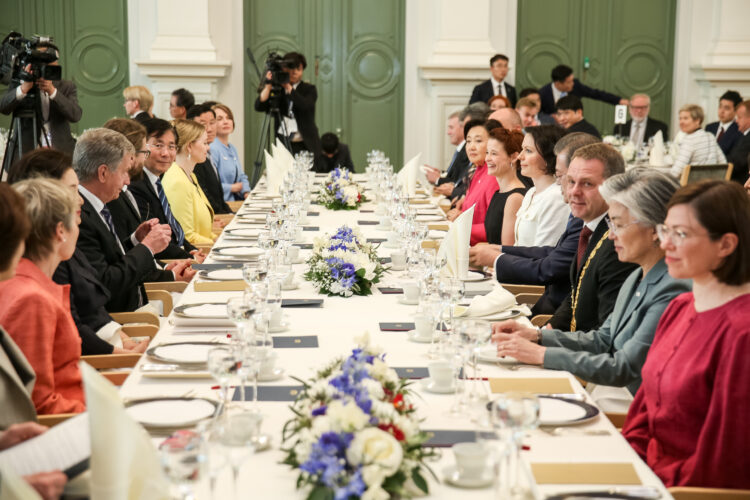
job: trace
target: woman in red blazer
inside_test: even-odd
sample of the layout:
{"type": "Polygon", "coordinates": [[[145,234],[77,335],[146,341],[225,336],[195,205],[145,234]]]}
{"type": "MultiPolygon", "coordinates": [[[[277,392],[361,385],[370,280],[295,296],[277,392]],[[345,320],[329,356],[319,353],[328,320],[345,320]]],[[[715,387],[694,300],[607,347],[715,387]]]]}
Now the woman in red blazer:
{"type": "Polygon", "coordinates": [[[80,201],[58,181],[49,179],[33,179],[17,183],[13,187],[25,200],[27,213],[31,222],[31,231],[25,242],[24,256],[17,267],[15,277],[0,284],[0,322],[21,350],[36,373],[36,383],[32,392],[32,400],[38,414],[73,413],[85,411],[84,393],[78,364],[81,354],[81,341],[70,312],[70,287],[58,285],[52,281],[52,276],[59,263],[70,258],[74,251],[78,235],[77,214],[80,209],[80,201]]]}

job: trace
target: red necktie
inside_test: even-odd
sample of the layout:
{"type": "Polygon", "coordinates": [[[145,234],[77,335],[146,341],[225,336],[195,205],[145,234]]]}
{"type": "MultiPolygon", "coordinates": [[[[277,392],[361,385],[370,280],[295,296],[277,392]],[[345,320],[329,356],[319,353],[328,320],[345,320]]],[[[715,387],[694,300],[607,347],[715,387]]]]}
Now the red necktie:
{"type": "Polygon", "coordinates": [[[724,134],[725,131],[723,127],[720,126],[719,134],[718,135],[716,139],[718,143],[720,140],[724,134]]]}
{"type": "Polygon", "coordinates": [[[583,257],[586,251],[590,238],[593,233],[591,229],[584,225],[581,231],[578,244],[577,255],[577,265],[579,269],[582,264],[583,257]]]}

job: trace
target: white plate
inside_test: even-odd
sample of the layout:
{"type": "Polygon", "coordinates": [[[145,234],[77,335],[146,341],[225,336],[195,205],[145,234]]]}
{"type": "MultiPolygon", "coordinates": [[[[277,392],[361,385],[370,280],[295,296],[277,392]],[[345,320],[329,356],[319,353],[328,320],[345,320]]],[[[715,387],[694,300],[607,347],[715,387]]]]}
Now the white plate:
{"type": "Polygon", "coordinates": [[[405,296],[402,295],[402,296],[397,299],[398,303],[405,305],[418,305],[419,301],[419,299],[413,300],[407,300],[405,296]]]}
{"type": "Polygon", "coordinates": [[[156,346],[149,350],[150,355],[160,360],[180,364],[195,364],[206,363],[208,356],[208,351],[220,345],[213,343],[196,344],[186,343],[179,344],[168,344],[156,346]]]}
{"type": "Polygon", "coordinates": [[[228,280],[243,280],[243,269],[221,269],[209,271],[205,274],[208,279],[225,281],[228,280]]]}
{"type": "Polygon", "coordinates": [[[410,341],[418,343],[431,343],[433,339],[429,338],[425,338],[417,335],[417,331],[415,330],[411,330],[407,332],[407,337],[410,341]]]}
{"type": "Polygon", "coordinates": [[[285,372],[283,368],[277,367],[270,373],[261,373],[258,378],[258,382],[269,382],[278,380],[283,377],[285,372]]]}
{"type": "Polygon", "coordinates": [[[241,228],[231,229],[225,231],[227,235],[232,236],[239,236],[249,238],[257,238],[261,232],[261,229],[241,228]]]}
{"type": "Polygon", "coordinates": [[[460,488],[470,488],[470,489],[487,487],[493,483],[494,477],[492,470],[489,467],[485,469],[480,477],[476,478],[468,478],[460,476],[458,469],[456,465],[445,466],[443,470],[443,477],[445,482],[453,486],[460,488]]]}
{"type": "Polygon", "coordinates": [[[415,221],[420,222],[430,222],[443,221],[446,219],[445,218],[441,216],[436,214],[437,215],[418,215],[415,217],[415,221]]]}
{"type": "Polygon", "coordinates": [[[141,402],[135,402],[126,408],[126,412],[136,421],[147,427],[185,427],[194,425],[204,419],[212,417],[216,410],[216,405],[206,399],[165,399],[163,400],[149,400],[141,402]]]}
{"type": "Polygon", "coordinates": [[[262,249],[255,247],[249,247],[246,246],[242,247],[226,247],[212,251],[215,255],[223,257],[233,257],[256,258],[263,255],[264,251],[262,249]]]}
{"type": "Polygon", "coordinates": [[[478,360],[482,362],[493,363],[507,364],[509,365],[520,364],[518,360],[510,356],[502,357],[497,357],[497,346],[493,345],[488,347],[482,348],[478,356],[478,360]]]}
{"type": "Polygon", "coordinates": [[[227,310],[225,304],[209,303],[203,304],[185,305],[175,309],[175,313],[181,316],[189,318],[207,318],[211,319],[216,318],[222,319],[227,317],[227,310]]]}
{"type": "Polygon", "coordinates": [[[561,398],[543,397],[539,397],[540,409],[540,425],[545,426],[559,426],[576,425],[590,420],[596,417],[598,413],[586,407],[584,403],[573,401],[567,401],[561,398]]]}
{"type": "Polygon", "coordinates": [[[431,393],[440,394],[451,394],[455,392],[455,383],[448,387],[436,386],[432,380],[428,377],[420,380],[421,388],[426,391],[431,393]]]}
{"type": "Polygon", "coordinates": [[[484,275],[485,274],[475,271],[469,271],[466,278],[461,281],[468,282],[472,282],[483,281],[489,279],[489,277],[484,275]]]}

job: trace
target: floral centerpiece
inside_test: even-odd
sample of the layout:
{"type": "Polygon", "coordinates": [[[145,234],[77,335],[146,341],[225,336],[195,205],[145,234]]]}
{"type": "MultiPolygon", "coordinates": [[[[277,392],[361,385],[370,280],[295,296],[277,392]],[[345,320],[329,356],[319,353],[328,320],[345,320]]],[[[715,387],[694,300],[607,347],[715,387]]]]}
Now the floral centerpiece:
{"type": "Polygon", "coordinates": [[[353,181],[352,173],[347,169],[336,167],[328,176],[324,181],[318,196],[317,202],[332,210],[353,210],[367,200],[363,193],[364,189],[360,185],[353,181]]]}
{"type": "Polygon", "coordinates": [[[378,283],[385,270],[372,246],[366,242],[358,230],[343,226],[333,235],[314,239],[313,254],[308,260],[309,268],[304,276],[306,280],[311,281],[318,289],[322,293],[347,297],[354,295],[369,295],[373,284],[378,283]]]}
{"type": "Polygon", "coordinates": [[[424,459],[434,453],[423,446],[430,436],[420,430],[413,406],[407,380],[402,379],[385,363],[383,354],[369,343],[369,335],[365,334],[358,347],[345,359],[338,359],[320,371],[310,381],[302,381],[304,387],[291,409],[295,417],[286,423],[283,429],[283,451],[287,454],[283,462],[300,471],[296,487],[311,487],[307,500],[387,500],[393,498],[407,498],[428,493],[428,486],[423,474],[425,468],[424,459]]]}

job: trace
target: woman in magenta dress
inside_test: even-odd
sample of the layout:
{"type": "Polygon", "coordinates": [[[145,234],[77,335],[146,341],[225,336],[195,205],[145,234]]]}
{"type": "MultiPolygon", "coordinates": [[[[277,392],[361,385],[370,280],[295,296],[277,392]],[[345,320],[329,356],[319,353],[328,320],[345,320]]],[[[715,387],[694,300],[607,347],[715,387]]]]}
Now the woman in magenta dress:
{"type": "Polygon", "coordinates": [[[623,432],[630,444],[667,486],[690,486],[750,489],[750,424],[746,421],[750,413],[750,239],[750,200],[740,185],[723,181],[709,180],[683,187],[672,197],[665,223],[657,228],[670,275],[677,279],[693,279],[693,292],[677,296],[667,308],[660,322],[642,372],[643,382],[631,406],[623,432]]]}

